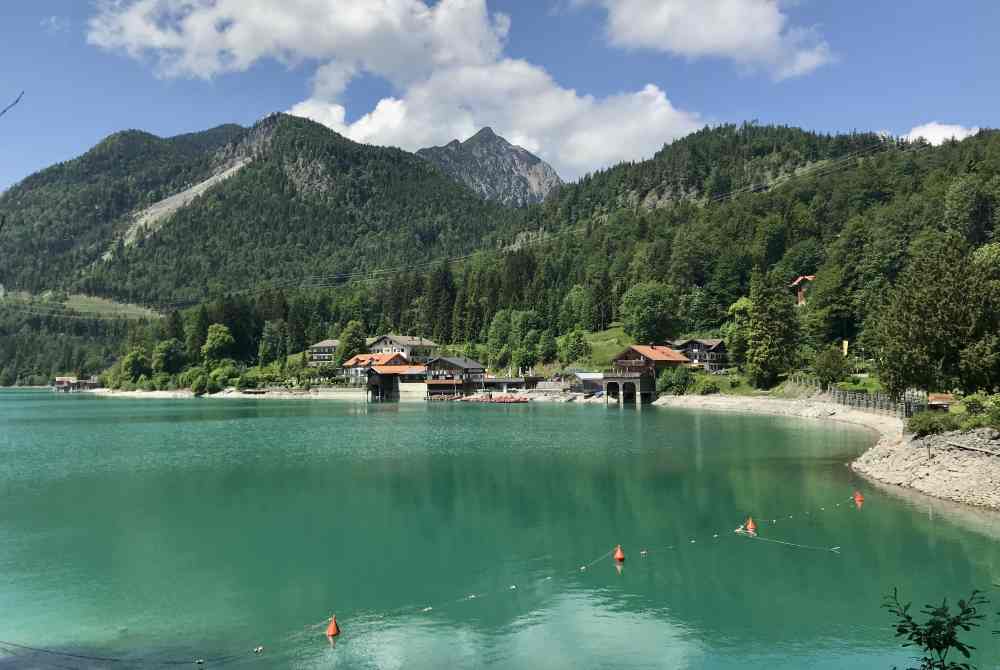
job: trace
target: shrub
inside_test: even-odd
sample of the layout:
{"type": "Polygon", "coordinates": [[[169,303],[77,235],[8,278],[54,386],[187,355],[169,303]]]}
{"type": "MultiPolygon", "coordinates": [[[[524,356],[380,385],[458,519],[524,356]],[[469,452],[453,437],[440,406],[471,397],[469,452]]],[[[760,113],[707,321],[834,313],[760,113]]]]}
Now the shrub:
{"type": "Polygon", "coordinates": [[[692,385],[693,381],[690,371],[687,367],[682,365],[664,370],[660,375],[657,381],[657,392],[675,395],[684,395],[692,385]]]}
{"type": "Polygon", "coordinates": [[[699,391],[699,395],[707,395],[718,394],[721,390],[718,384],[714,380],[710,380],[701,387],[699,391]]]}
{"type": "Polygon", "coordinates": [[[976,393],[967,396],[963,399],[962,403],[969,415],[978,415],[985,414],[990,404],[990,398],[981,393],[976,393]]]}
{"type": "Polygon", "coordinates": [[[195,396],[200,396],[205,394],[208,389],[208,378],[203,372],[193,380],[190,387],[195,396]]]}
{"type": "Polygon", "coordinates": [[[729,389],[736,389],[740,387],[742,381],[739,377],[735,376],[730,376],[728,379],[729,389]]]}
{"type": "Polygon", "coordinates": [[[959,428],[959,422],[955,416],[948,413],[944,413],[925,411],[913,415],[907,421],[907,429],[918,437],[955,430],[959,428]]]}
{"type": "Polygon", "coordinates": [[[240,376],[237,382],[237,387],[239,390],[254,389],[258,388],[259,379],[255,373],[249,371],[240,376]]]}

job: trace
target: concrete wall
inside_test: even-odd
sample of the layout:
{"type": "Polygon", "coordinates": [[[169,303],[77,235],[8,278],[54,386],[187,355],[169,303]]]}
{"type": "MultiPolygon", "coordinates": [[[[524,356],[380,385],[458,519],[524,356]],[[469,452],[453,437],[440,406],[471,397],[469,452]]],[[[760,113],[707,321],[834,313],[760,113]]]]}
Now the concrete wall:
{"type": "Polygon", "coordinates": [[[399,387],[399,393],[400,399],[418,399],[422,400],[425,399],[427,392],[427,384],[420,382],[410,382],[406,383],[400,382],[399,387]]]}

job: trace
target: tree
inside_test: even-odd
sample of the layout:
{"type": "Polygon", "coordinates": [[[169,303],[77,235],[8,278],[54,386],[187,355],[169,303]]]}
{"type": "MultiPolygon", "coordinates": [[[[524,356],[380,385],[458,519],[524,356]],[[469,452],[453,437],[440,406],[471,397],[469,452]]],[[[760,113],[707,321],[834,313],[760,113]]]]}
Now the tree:
{"type": "Polygon", "coordinates": [[[130,382],[134,382],[138,381],[140,377],[150,374],[151,370],[148,357],[144,348],[135,348],[128,352],[122,360],[121,366],[122,376],[130,382]]]}
{"type": "Polygon", "coordinates": [[[881,380],[892,394],[897,395],[912,387],[928,390],[950,389],[961,385],[961,353],[974,329],[977,311],[981,303],[979,294],[983,285],[975,280],[970,281],[969,265],[964,254],[964,242],[954,233],[931,232],[918,237],[911,246],[912,259],[901,275],[876,323],[874,337],[878,349],[876,358],[881,380]]]}
{"type": "Polygon", "coordinates": [[[939,606],[925,605],[921,612],[928,618],[923,623],[917,622],[910,612],[911,603],[902,604],[896,588],[884,598],[883,607],[896,617],[895,636],[904,639],[903,647],[916,647],[923,653],[919,668],[909,670],[972,670],[973,666],[965,662],[958,662],[947,659],[952,652],[957,652],[968,660],[976,647],[959,640],[960,631],[967,632],[979,627],[984,617],[977,609],[989,602],[979,591],[974,590],[968,600],[958,600],[958,612],[952,613],[946,598],[939,606]]]}
{"type": "Polygon", "coordinates": [[[506,366],[509,362],[511,333],[512,327],[510,310],[501,310],[496,313],[489,326],[487,338],[487,350],[488,366],[495,368],[506,366]]]}
{"type": "Polygon", "coordinates": [[[748,297],[742,297],[730,305],[727,311],[728,319],[722,327],[722,331],[730,361],[737,366],[741,365],[745,362],[747,348],[750,332],[750,316],[752,309],[752,303],[748,297]]]}
{"type": "Polygon", "coordinates": [[[576,328],[565,336],[559,357],[562,363],[566,365],[589,357],[592,352],[591,347],[582,330],[576,328]]]}
{"type": "Polygon", "coordinates": [[[287,355],[285,340],[285,325],[283,321],[265,321],[258,349],[258,360],[260,366],[265,366],[281,359],[287,355]]]}
{"type": "Polygon", "coordinates": [[[189,317],[188,321],[185,326],[185,341],[188,360],[194,362],[201,360],[201,350],[205,343],[209,326],[209,318],[205,305],[201,304],[189,317]]]}
{"type": "Polygon", "coordinates": [[[826,390],[830,385],[842,381],[847,374],[848,369],[847,362],[840,347],[833,345],[826,348],[816,355],[813,364],[813,369],[819,380],[822,388],[826,390]]]}
{"type": "Polygon", "coordinates": [[[172,375],[181,372],[185,362],[184,347],[179,340],[172,338],[157,344],[154,350],[152,361],[152,369],[154,373],[164,373],[172,375]]]}
{"type": "Polygon", "coordinates": [[[202,347],[201,354],[205,362],[210,366],[217,363],[231,355],[235,342],[234,338],[227,327],[221,324],[213,324],[209,326],[205,343],[202,347]]]}
{"type": "Polygon", "coordinates": [[[625,332],[637,342],[646,343],[662,342],[672,335],[675,327],[675,317],[676,301],[670,287],[656,281],[637,284],[628,289],[622,299],[620,314],[625,332]]]}
{"type": "Polygon", "coordinates": [[[182,343],[185,339],[185,333],[183,320],[179,311],[173,310],[164,321],[163,331],[164,339],[175,339],[182,343]]]}
{"type": "Polygon", "coordinates": [[[777,382],[779,375],[787,370],[794,359],[798,325],[791,295],[782,281],[774,275],[766,275],[758,270],[751,276],[749,332],[747,342],[747,372],[752,383],[759,388],[771,387],[777,382]]]}
{"type": "Polygon", "coordinates": [[[558,353],[558,348],[556,340],[551,329],[545,329],[540,336],[538,348],[539,359],[544,363],[550,363],[556,360],[558,353]]]}
{"type": "Polygon", "coordinates": [[[586,289],[580,285],[574,285],[566,294],[560,307],[559,324],[562,332],[568,332],[576,328],[585,328],[590,325],[591,307],[590,297],[586,289]]]}
{"type": "Polygon", "coordinates": [[[366,351],[366,340],[363,325],[360,321],[352,320],[347,325],[341,333],[340,344],[336,353],[336,366],[341,367],[349,360],[355,356],[366,351]]]}

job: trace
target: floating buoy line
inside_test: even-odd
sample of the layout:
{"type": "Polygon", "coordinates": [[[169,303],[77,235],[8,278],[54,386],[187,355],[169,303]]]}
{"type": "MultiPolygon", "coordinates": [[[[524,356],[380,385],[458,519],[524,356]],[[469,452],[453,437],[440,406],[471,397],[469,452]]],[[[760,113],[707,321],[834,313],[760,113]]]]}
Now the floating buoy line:
{"type": "MultiPolygon", "coordinates": [[[[208,658],[164,659],[138,659],[134,657],[123,657],[91,655],[29,645],[0,639],[0,651],[12,656],[30,652],[69,660],[165,667],[174,666],[219,666],[241,659],[259,658],[266,655],[264,646],[259,644],[246,651],[208,658]]],[[[762,542],[802,550],[841,554],[842,546],[823,546],[803,544],[773,537],[762,537],[761,532],[771,532],[780,525],[787,525],[788,520],[803,519],[814,520],[827,510],[827,506],[822,506],[817,510],[806,510],[797,516],[793,514],[758,515],[759,524],[751,515],[733,531],[714,532],[707,539],[710,544],[727,538],[739,541],[762,542]]],[[[504,593],[513,593],[521,590],[516,583],[491,592],[469,593],[460,597],[434,603],[401,607],[379,613],[358,611],[356,620],[387,620],[395,617],[420,614],[431,614],[442,607],[475,601],[504,593]]],[[[310,624],[271,643],[271,647],[305,638],[314,640],[324,632],[332,647],[343,632],[334,614],[316,623],[310,624]]],[[[626,557],[622,544],[616,543],[614,547],[571,571],[566,571],[566,575],[587,571],[611,557],[618,573],[622,573],[626,557]]],[[[659,547],[643,547],[637,552],[642,560],[660,551],[675,551],[680,546],[697,544],[699,537],[691,537],[687,541],[659,547]]],[[[830,505],[829,509],[861,510],[865,502],[864,495],[855,490],[851,498],[830,505]]],[[[553,580],[554,575],[548,575],[532,581],[538,586],[553,580]]]]}

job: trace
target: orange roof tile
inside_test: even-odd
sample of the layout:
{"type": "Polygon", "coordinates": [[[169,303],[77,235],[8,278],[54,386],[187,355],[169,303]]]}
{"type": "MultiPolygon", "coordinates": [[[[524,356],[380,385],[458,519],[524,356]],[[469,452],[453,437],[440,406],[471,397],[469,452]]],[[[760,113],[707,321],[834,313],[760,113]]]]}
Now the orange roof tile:
{"type": "Polygon", "coordinates": [[[380,365],[405,364],[406,358],[397,353],[381,353],[379,354],[359,354],[346,361],[343,367],[366,367],[380,365]]]}
{"type": "Polygon", "coordinates": [[[688,358],[679,352],[669,347],[658,345],[631,345],[631,349],[654,361],[671,362],[686,363],[690,362],[688,358]]]}

